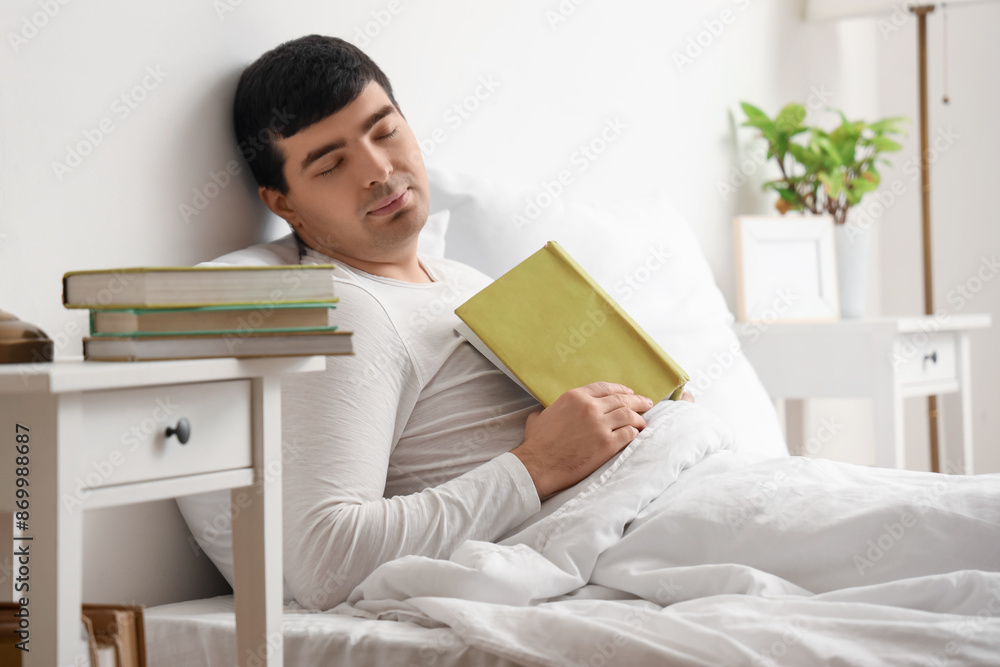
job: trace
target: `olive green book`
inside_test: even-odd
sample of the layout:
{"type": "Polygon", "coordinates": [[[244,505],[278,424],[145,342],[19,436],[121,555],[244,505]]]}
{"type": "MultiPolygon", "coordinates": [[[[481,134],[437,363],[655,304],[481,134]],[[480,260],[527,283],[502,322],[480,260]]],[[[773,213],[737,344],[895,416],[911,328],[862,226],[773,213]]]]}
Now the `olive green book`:
{"type": "Polygon", "coordinates": [[[178,308],[228,304],[308,303],[334,300],[333,264],[314,265],[166,267],[137,267],[66,272],[63,277],[63,303],[66,308],[108,309],[166,307],[178,308]]]}
{"type": "Polygon", "coordinates": [[[678,399],[689,376],[557,242],[550,242],[459,306],[454,313],[463,321],[455,329],[546,407],[567,390],[597,381],[621,383],[657,402],[665,398],[678,399]]]}
{"type": "Polygon", "coordinates": [[[90,310],[90,336],[147,336],[192,334],[196,333],[211,334],[237,333],[246,331],[273,332],[294,329],[324,329],[334,326],[336,305],[335,301],[308,303],[273,303],[250,306],[243,304],[230,304],[189,308],[113,309],[90,310]]]}

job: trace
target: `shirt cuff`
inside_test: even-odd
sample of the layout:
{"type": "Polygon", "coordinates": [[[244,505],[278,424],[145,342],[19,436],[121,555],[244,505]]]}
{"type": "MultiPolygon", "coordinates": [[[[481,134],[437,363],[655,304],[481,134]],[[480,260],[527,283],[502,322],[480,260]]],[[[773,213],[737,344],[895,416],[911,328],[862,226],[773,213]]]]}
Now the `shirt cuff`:
{"type": "Polygon", "coordinates": [[[541,503],[537,490],[529,473],[519,458],[513,454],[508,452],[494,459],[498,466],[505,470],[514,483],[516,492],[521,502],[522,514],[512,525],[516,525],[539,511],[541,507],[541,503]]]}

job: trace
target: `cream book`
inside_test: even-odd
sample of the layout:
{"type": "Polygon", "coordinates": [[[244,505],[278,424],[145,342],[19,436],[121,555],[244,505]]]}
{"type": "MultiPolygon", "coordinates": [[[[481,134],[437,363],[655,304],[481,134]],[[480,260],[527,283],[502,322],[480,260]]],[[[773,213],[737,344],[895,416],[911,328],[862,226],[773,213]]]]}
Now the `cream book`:
{"type": "Polygon", "coordinates": [[[165,267],[142,267],[66,272],[63,277],[63,303],[66,308],[88,308],[96,310],[112,308],[187,307],[227,304],[303,303],[335,300],[333,277],[334,264],[316,265],[165,267]]]}
{"type": "Polygon", "coordinates": [[[546,407],[567,390],[597,381],[618,382],[657,402],[665,398],[679,399],[688,375],[575,261],[557,242],[550,242],[458,307],[454,312],[463,321],[455,329],[496,365],[546,407]]]}

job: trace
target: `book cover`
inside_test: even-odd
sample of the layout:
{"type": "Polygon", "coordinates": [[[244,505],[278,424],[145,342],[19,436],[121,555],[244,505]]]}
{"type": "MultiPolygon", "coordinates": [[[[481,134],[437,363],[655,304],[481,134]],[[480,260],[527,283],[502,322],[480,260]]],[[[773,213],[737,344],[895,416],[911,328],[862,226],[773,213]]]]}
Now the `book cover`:
{"type": "Polygon", "coordinates": [[[85,360],[104,361],[141,361],[227,357],[305,356],[320,355],[352,354],[351,331],[331,330],[320,332],[294,330],[286,332],[248,332],[223,335],[203,334],[145,337],[84,337],[83,342],[83,355],[85,360]]]}
{"type": "Polygon", "coordinates": [[[176,335],[200,333],[212,333],[219,334],[249,331],[270,332],[307,328],[317,330],[332,328],[336,301],[300,304],[264,304],[251,307],[230,304],[224,305],[186,308],[122,309],[90,310],[90,336],[133,336],[176,335]]]}
{"type": "Polygon", "coordinates": [[[314,265],[169,267],[135,267],[100,270],[69,271],[64,274],[62,299],[65,308],[113,309],[163,307],[192,307],[228,304],[254,305],[276,303],[304,303],[334,300],[332,271],[336,267],[331,264],[314,265]]]}
{"type": "Polygon", "coordinates": [[[89,620],[93,632],[91,640],[96,646],[98,657],[98,664],[105,660],[105,655],[110,659],[110,663],[119,667],[145,667],[147,663],[143,607],[138,605],[108,605],[83,603],[82,610],[84,617],[89,620]]]}
{"type": "Polygon", "coordinates": [[[455,312],[474,336],[499,361],[498,365],[546,407],[567,390],[597,381],[609,381],[625,385],[657,402],[665,398],[678,399],[689,376],[554,240],[550,242],[458,307],[455,312]]]}

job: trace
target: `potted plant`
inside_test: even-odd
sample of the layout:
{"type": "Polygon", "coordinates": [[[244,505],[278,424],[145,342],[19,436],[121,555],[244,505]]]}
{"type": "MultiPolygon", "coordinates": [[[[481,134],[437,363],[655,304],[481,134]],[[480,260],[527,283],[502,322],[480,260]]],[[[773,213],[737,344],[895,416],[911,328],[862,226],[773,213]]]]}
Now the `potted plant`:
{"type": "Polygon", "coordinates": [[[821,128],[803,125],[807,110],[800,104],[787,104],[773,119],[753,105],[743,102],[741,106],[748,119],[742,125],[757,128],[768,146],[767,156],[777,162],[781,177],[764,183],[762,189],[775,191],[779,197],[775,207],[782,214],[792,211],[815,214],[829,214],[835,222],[838,272],[842,316],[861,317],[864,311],[866,272],[869,241],[866,229],[848,228],[848,213],[866,194],[876,190],[881,182],[877,164],[890,164],[881,154],[900,150],[901,146],[893,137],[906,134],[899,125],[906,120],[900,117],[886,118],[875,122],[851,121],[840,111],[835,110],[842,122],[829,133],[821,128]]]}

